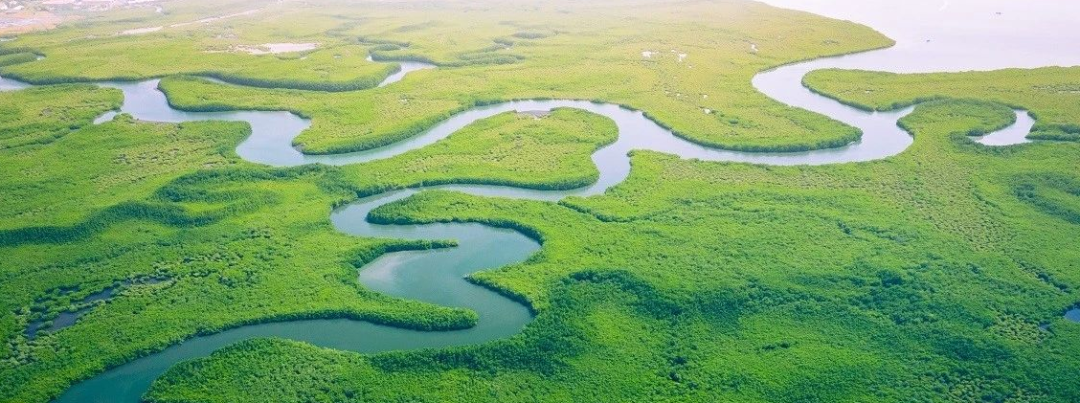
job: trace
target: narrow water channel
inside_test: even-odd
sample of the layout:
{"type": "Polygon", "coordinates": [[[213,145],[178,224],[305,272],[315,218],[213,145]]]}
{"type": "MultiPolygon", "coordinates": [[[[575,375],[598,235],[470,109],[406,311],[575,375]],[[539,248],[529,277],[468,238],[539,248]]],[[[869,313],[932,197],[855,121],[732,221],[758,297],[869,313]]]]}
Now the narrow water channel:
{"type": "MultiPolygon", "coordinates": [[[[483,287],[472,285],[462,278],[469,273],[524,261],[541,247],[521,233],[474,224],[448,224],[388,226],[368,223],[365,217],[373,209],[429,188],[396,191],[369,197],[334,211],[330,218],[337,230],[358,236],[406,239],[458,239],[460,247],[436,251],[390,253],[363,267],[357,277],[365,286],[395,296],[474,310],[481,317],[476,327],[455,332],[419,332],[349,320],[306,320],[246,326],[190,340],[107,371],[68,389],[56,402],[89,402],[136,403],[155,379],[179,361],[203,357],[220,348],[252,337],[283,337],[332,348],[369,353],[394,350],[443,347],[480,343],[517,334],[533,319],[527,308],[483,287]]],[[[909,135],[897,127],[896,122],[913,108],[888,112],[864,112],[811,92],[801,85],[802,76],[815,69],[853,66],[886,71],[891,59],[888,49],[848,56],[819,59],[778,68],[758,74],[752,82],[761,92],[779,102],[820,113],[863,130],[862,140],[839,148],[795,153],[754,153],[712,149],[682,140],[637,112],[614,105],[571,100],[517,101],[480,107],[452,116],[416,137],[378,149],[335,155],[305,155],[292,147],[292,141],[310,123],[288,112],[232,112],[194,113],[171,109],[155,80],[133,83],[100,83],[124,91],[125,100],[121,111],[145,121],[180,122],[199,120],[246,121],[252,126],[252,135],[238,146],[237,152],[243,159],[273,166],[291,166],[314,163],[344,165],[392,157],[437,142],[473,122],[506,111],[541,111],[570,106],[606,116],[616,121],[619,131],[618,141],[599,150],[591,156],[600,172],[600,180],[588,187],[566,191],[543,191],[508,187],[464,185],[438,186],[471,194],[541,200],[558,200],[569,195],[596,195],[623,181],[629,174],[628,150],[645,149],[709,161],[732,161],[774,165],[827,164],[874,160],[899,154],[913,142],[909,135]]],[[[1034,122],[1024,111],[1019,111],[1017,124],[978,140],[991,144],[1013,144],[1023,140],[1034,122]]],[[[380,85],[388,85],[405,77],[408,72],[431,67],[420,64],[407,66],[380,85]]],[[[0,78],[0,90],[26,88],[24,84],[0,78]]],[[[113,112],[98,121],[111,119],[113,112]]]]}

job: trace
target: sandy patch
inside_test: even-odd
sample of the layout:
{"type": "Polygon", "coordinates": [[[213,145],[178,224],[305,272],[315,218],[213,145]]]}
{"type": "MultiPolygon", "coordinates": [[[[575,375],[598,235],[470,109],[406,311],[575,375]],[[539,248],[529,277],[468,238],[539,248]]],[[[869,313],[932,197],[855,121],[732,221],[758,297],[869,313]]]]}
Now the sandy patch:
{"type": "Polygon", "coordinates": [[[289,53],[307,51],[318,49],[319,43],[268,43],[257,45],[241,45],[232,47],[233,51],[247,53],[255,55],[289,53]]]}
{"type": "Polygon", "coordinates": [[[260,11],[259,9],[255,9],[246,11],[227,15],[206,18],[194,21],[188,22],[178,23],[168,26],[171,27],[181,27],[193,25],[198,24],[207,24],[215,21],[237,17],[251,15],[256,13],[260,11]]]}
{"type": "MultiPolygon", "coordinates": [[[[250,15],[256,13],[261,10],[255,9],[233,14],[206,18],[194,21],[173,24],[168,26],[168,28],[175,28],[189,26],[197,24],[207,24],[219,20],[242,16],[250,15]]],[[[166,28],[165,26],[156,26],[152,27],[147,27],[125,30],[118,33],[118,35],[137,35],[151,33],[160,31],[166,28]]],[[[269,45],[299,45],[297,44],[266,44],[248,48],[257,50],[261,47],[269,45]]],[[[160,14],[163,10],[159,5],[154,10],[160,14]]],[[[269,50],[264,50],[265,53],[282,53],[280,52],[274,52],[272,48],[269,50]]],[[[156,0],[144,0],[139,3],[151,2],[156,0]]],[[[238,49],[238,51],[248,51],[238,49]]],[[[296,51],[294,50],[286,50],[289,51],[296,51]]]]}
{"type": "Polygon", "coordinates": [[[540,119],[548,116],[553,112],[548,110],[531,110],[527,111],[519,111],[518,113],[520,116],[531,117],[534,119],[540,119]]]}
{"type": "Polygon", "coordinates": [[[25,33],[35,31],[53,29],[65,19],[49,12],[39,11],[21,11],[19,12],[9,13],[0,15],[0,35],[7,35],[25,33]]]}
{"type": "Polygon", "coordinates": [[[155,27],[150,27],[131,29],[125,30],[118,33],[118,35],[136,35],[150,33],[159,31],[163,29],[163,26],[157,26],[155,27]]]}

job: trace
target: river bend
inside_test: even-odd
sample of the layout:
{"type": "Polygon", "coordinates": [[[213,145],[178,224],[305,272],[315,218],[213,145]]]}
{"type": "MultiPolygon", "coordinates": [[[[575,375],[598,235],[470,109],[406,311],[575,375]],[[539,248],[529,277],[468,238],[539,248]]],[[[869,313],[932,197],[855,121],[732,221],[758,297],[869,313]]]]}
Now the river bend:
{"type": "MultiPolygon", "coordinates": [[[[527,307],[463,279],[469,273],[521,262],[537,252],[541,245],[518,232],[475,224],[377,225],[366,221],[369,211],[432,187],[393,191],[365,198],[334,211],[330,218],[337,230],[357,236],[404,239],[456,239],[460,246],[444,250],[398,252],[382,256],[362,268],[357,279],[367,287],[394,296],[473,310],[479,314],[478,326],[461,331],[423,332],[342,319],[292,321],[251,325],[193,339],[114,368],[69,388],[56,402],[83,402],[136,403],[154,380],[179,361],[207,356],[217,349],[252,337],[279,337],[308,342],[319,346],[368,353],[403,349],[436,348],[480,343],[518,334],[533,318],[527,307]]],[[[119,113],[127,113],[143,121],[178,122],[210,120],[243,121],[251,125],[252,134],[235,149],[244,160],[279,167],[318,163],[340,166],[388,158],[435,143],[478,120],[509,111],[543,111],[565,107],[581,109],[611,118],[618,125],[619,139],[591,155],[600,173],[598,182],[583,188],[563,191],[545,191],[501,186],[449,185],[435,187],[479,195],[555,201],[571,195],[582,196],[597,195],[626,179],[630,171],[629,151],[637,149],[657,151],[693,159],[775,165],[817,165],[877,160],[901,153],[913,140],[896,122],[914,108],[883,112],[864,112],[804,89],[800,79],[811,70],[847,66],[853,57],[871,61],[880,50],[849,56],[823,58],[781,67],[758,74],[752,82],[758,90],[779,102],[816,112],[863,130],[861,140],[842,147],[795,153],[760,153],[712,149],[682,139],[645,117],[643,113],[611,104],[574,100],[514,101],[478,107],[452,116],[415,137],[373,150],[332,155],[306,155],[291,146],[294,138],[311,125],[309,121],[287,112],[255,111],[217,112],[184,112],[170,107],[156,80],[137,82],[106,82],[99,85],[121,89],[125,99],[119,113]]],[[[1026,112],[1018,111],[1015,125],[975,140],[985,144],[1006,145],[1023,142],[1034,122],[1026,112]]],[[[403,63],[400,71],[387,78],[380,86],[389,85],[406,77],[409,72],[434,67],[421,63],[403,63]]],[[[0,78],[0,90],[14,90],[28,87],[25,83],[0,78]]],[[[118,112],[106,113],[94,123],[111,120],[118,112]]]]}

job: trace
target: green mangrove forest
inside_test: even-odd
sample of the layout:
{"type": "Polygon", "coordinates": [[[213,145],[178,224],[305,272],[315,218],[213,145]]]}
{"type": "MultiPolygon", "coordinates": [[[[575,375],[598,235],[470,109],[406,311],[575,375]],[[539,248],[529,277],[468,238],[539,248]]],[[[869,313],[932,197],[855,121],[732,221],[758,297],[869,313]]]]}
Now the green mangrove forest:
{"type": "MultiPolygon", "coordinates": [[[[997,68],[888,72],[892,45],[932,46],[949,38],[912,44],[867,25],[748,0],[675,0],[527,1],[209,0],[113,1],[95,11],[64,2],[19,1],[29,17],[0,9],[0,356],[0,403],[474,402],[1080,402],[1080,67],[997,68]],[[53,28],[8,34],[2,19],[46,16],[63,21],[53,28]],[[986,145],[980,139],[1013,133],[1009,144],[986,145]]],[[[1006,18],[1019,11],[991,2],[968,11],[1006,18]]],[[[937,1],[907,5],[937,10],[937,1]]]]}

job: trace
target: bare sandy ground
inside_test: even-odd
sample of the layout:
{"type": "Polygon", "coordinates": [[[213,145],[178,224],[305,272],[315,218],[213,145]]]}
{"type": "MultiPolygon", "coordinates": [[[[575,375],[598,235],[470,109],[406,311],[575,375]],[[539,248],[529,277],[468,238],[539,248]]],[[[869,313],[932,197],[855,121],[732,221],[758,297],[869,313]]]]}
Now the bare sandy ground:
{"type": "Polygon", "coordinates": [[[63,22],[64,18],[48,12],[32,11],[20,11],[22,12],[0,14],[0,35],[11,35],[51,29],[63,22]]]}

